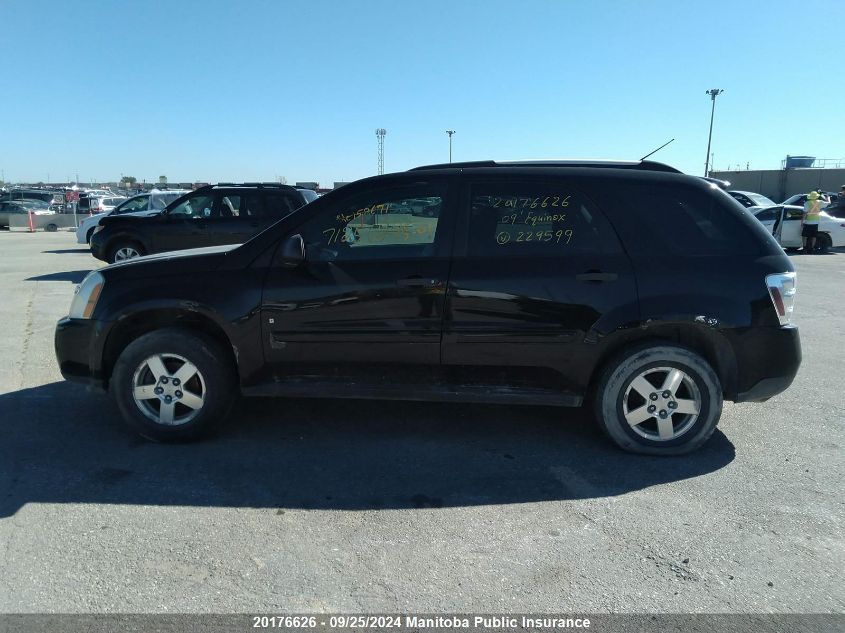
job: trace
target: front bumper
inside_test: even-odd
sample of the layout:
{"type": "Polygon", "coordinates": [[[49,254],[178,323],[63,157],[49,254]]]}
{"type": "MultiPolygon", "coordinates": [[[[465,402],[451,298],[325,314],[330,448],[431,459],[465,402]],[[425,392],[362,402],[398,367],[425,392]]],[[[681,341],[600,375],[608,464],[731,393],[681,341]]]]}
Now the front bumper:
{"type": "Polygon", "coordinates": [[[735,351],[737,364],[737,392],[733,400],[737,402],[762,402],[786,390],[792,383],[800,367],[802,356],[798,326],[788,325],[779,327],[764,327],[750,328],[733,336],[731,341],[735,351]]]}
{"type": "Polygon", "coordinates": [[[72,319],[68,317],[64,317],[57,322],[54,340],[56,356],[62,376],[67,380],[84,383],[105,388],[106,382],[102,372],[102,352],[105,340],[106,324],[100,321],[89,319],[72,319]]]}
{"type": "Polygon", "coordinates": [[[90,243],[90,249],[93,256],[98,259],[102,261],[107,261],[107,257],[105,251],[105,244],[98,237],[99,233],[93,233],[90,243]]]}

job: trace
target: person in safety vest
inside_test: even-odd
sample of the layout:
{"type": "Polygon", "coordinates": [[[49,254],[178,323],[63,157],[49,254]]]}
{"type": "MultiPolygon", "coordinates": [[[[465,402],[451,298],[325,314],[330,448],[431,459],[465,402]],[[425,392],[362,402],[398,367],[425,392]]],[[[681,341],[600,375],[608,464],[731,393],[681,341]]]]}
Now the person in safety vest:
{"type": "Polygon", "coordinates": [[[802,220],[802,236],[804,240],[803,254],[813,254],[815,246],[821,212],[818,192],[813,191],[808,194],[804,209],[802,220]]]}

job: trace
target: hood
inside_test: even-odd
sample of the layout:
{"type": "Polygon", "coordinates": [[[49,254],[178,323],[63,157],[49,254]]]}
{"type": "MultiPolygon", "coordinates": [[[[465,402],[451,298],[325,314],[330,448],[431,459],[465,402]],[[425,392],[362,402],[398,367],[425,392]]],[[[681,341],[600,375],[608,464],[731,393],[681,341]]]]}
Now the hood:
{"type": "Polygon", "coordinates": [[[156,217],[160,216],[162,212],[161,210],[156,210],[150,211],[144,211],[115,215],[107,215],[102,218],[100,222],[101,225],[108,225],[122,223],[129,223],[141,221],[145,218],[156,217]]]}
{"type": "Polygon", "coordinates": [[[157,276],[173,276],[213,271],[223,263],[228,253],[238,248],[241,244],[231,244],[219,246],[207,247],[166,252],[149,255],[109,265],[98,270],[108,277],[116,277],[135,278],[157,276]]]}

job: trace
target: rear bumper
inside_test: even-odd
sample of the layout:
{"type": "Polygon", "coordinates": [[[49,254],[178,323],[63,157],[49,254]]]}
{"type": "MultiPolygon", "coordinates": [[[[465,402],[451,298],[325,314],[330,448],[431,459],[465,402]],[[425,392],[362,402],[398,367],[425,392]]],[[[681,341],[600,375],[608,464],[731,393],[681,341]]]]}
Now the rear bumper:
{"type": "Polygon", "coordinates": [[[779,327],[760,327],[746,330],[733,336],[732,341],[737,359],[737,392],[732,399],[738,402],[762,402],[786,390],[792,383],[801,364],[802,354],[798,328],[792,325],[779,327]]]}
{"type": "Polygon", "coordinates": [[[84,383],[105,389],[105,381],[102,371],[101,363],[103,344],[105,340],[106,324],[100,321],[88,319],[73,319],[65,317],[57,322],[54,340],[56,356],[61,374],[66,380],[84,383]]]}

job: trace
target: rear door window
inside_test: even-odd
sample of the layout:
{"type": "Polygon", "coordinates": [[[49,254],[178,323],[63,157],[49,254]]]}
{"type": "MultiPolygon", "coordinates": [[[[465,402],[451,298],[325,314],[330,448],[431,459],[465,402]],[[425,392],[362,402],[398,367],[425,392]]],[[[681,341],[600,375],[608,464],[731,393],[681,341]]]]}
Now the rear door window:
{"type": "Polygon", "coordinates": [[[517,257],[526,256],[559,257],[577,253],[615,252],[620,248],[611,228],[590,200],[566,181],[544,183],[530,182],[490,183],[476,183],[471,185],[468,236],[468,256],[473,257],[517,257]]]}

